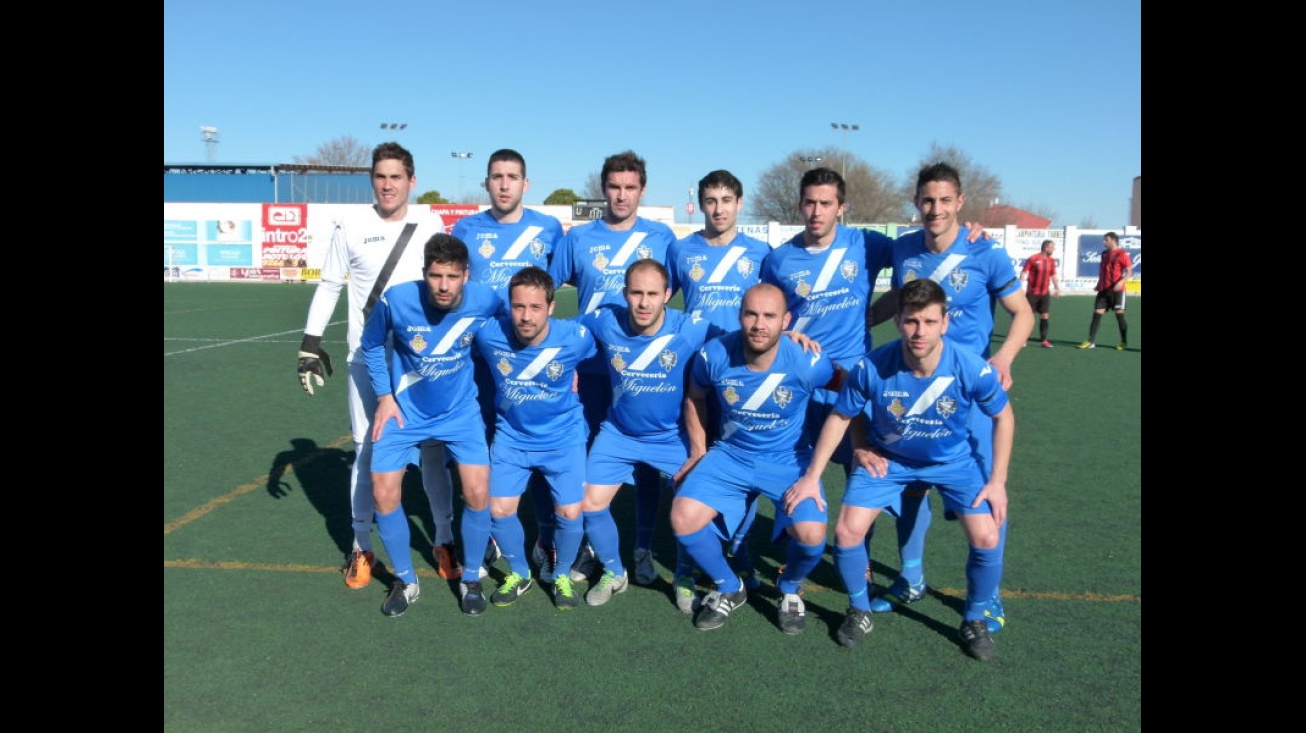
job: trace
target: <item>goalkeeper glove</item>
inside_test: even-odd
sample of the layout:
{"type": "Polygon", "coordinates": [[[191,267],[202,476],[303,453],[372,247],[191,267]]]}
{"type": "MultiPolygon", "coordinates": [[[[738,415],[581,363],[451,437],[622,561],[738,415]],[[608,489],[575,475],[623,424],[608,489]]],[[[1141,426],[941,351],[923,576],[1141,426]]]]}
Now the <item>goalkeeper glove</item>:
{"type": "Polygon", "coordinates": [[[325,377],[333,375],[333,370],[330,356],[321,346],[321,336],[313,336],[305,334],[298,353],[298,362],[297,369],[302,388],[311,396],[315,395],[313,381],[319,388],[325,384],[325,377]]]}

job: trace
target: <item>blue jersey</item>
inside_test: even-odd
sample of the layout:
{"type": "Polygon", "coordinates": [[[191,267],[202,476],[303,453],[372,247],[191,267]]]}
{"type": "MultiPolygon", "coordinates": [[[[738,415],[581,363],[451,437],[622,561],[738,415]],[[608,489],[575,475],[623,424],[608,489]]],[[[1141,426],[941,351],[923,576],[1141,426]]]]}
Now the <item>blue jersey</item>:
{"type": "Polygon", "coordinates": [[[760,281],[761,264],[772,250],[767,243],[738,232],[729,245],[717,246],[709,244],[699,231],[673,243],[669,251],[667,264],[672,292],[683,292],[684,310],[698,318],[704,318],[728,332],[739,328],[739,313],[744,291],[760,281]]]}
{"type": "Polygon", "coordinates": [[[451,234],[465,243],[470,253],[471,280],[488,285],[498,291],[505,304],[509,303],[508,285],[512,276],[525,267],[534,265],[547,270],[551,254],[563,236],[560,222],[555,218],[531,209],[524,209],[519,221],[512,223],[501,223],[487,210],[460,219],[454,224],[451,234]]]}
{"type": "Polygon", "coordinates": [[[940,254],[926,250],[924,231],[911,232],[897,239],[892,250],[893,286],[899,288],[908,281],[921,277],[927,277],[942,285],[948,296],[948,313],[950,321],[947,337],[967,350],[988,358],[994,327],[993,309],[995,300],[1020,291],[1021,286],[1018,274],[1001,242],[985,238],[972,243],[966,242],[970,230],[961,227],[952,245],[940,254]]]}
{"type": "Polygon", "coordinates": [[[373,388],[379,397],[393,393],[406,422],[416,423],[465,409],[477,410],[475,401],[476,389],[472,374],[471,347],[474,335],[484,323],[505,312],[501,301],[493,290],[480,284],[468,282],[464,286],[461,302],[449,311],[440,310],[430,305],[429,288],[424,280],[399,284],[387,290],[377,302],[364,330],[361,343],[373,388]]]}
{"type": "Polygon", "coordinates": [[[665,265],[669,247],[676,240],[673,231],[665,224],[636,217],[633,227],[629,230],[615,231],[603,220],[597,220],[571,228],[555,251],[548,270],[557,288],[569,283],[578,289],[578,313],[583,315],[591,312],[604,303],[624,305],[623,289],[626,269],[637,259],[654,259],[665,265]]]}
{"type": "Polygon", "coordinates": [[[971,412],[977,410],[990,417],[996,416],[1008,403],[1008,395],[1002,387],[997,370],[982,357],[945,337],[939,363],[930,377],[916,377],[905,363],[901,340],[896,340],[876,349],[854,365],[833,408],[842,415],[853,418],[860,414],[866,414],[871,443],[891,458],[917,466],[971,460],[972,447],[969,441],[971,412]]]}
{"type": "Polygon", "coordinates": [[[770,455],[776,461],[799,454],[810,454],[811,443],[803,430],[810,396],[829,382],[835,373],[835,365],[825,353],[809,354],[787,337],[780,337],[776,357],[770,369],[764,372],[753,372],[745,362],[741,331],[737,330],[705,343],[691,369],[693,383],[719,405],[722,422],[721,438],[715,444],[730,446],[750,452],[770,455]]]}
{"type": "Polygon", "coordinates": [[[835,239],[827,248],[815,252],[805,246],[802,232],[776,249],[763,262],[761,280],[779,286],[785,294],[791,314],[790,330],[803,333],[820,343],[823,352],[846,368],[868,352],[872,346],[870,330],[867,326],[866,307],[871,300],[876,274],[889,265],[893,240],[877,232],[836,225],[835,239]]]}
{"type": "Polygon", "coordinates": [[[678,310],[666,308],[664,322],[656,334],[646,336],[630,331],[628,308],[620,306],[606,306],[581,318],[581,323],[589,327],[600,346],[600,354],[607,365],[612,388],[612,401],[605,421],[625,435],[655,439],[672,437],[680,433],[686,369],[697,351],[708,338],[722,332],[707,321],[695,319],[678,310]]]}
{"type": "Polygon", "coordinates": [[[588,432],[578,395],[573,389],[576,366],[583,360],[596,354],[597,347],[588,329],[579,323],[549,318],[549,332],[540,345],[524,346],[514,337],[511,318],[504,317],[486,323],[476,334],[474,348],[488,366],[495,383],[496,445],[526,450],[551,450],[585,444],[588,432]]]}

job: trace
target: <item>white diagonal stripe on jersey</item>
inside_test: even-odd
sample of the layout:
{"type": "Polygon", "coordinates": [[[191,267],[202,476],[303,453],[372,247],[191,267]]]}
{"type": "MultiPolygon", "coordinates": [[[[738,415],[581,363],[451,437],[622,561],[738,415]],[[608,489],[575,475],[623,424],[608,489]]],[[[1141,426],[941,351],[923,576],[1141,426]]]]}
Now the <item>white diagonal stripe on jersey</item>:
{"type": "Polygon", "coordinates": [[[647,235],[645,232],[633,232],[630,236],[614,256],[610,265],[615,266],[624,267],[635,253],[638,246],[647,235]]]}
{"type": "Polygon", "coordinates": [[[539,226],[529,226],[524,230],[503,255],[504,259],[516,259],[535,237],[543,231],[543,228],[539,226]]]}
{"type": "Polygon", "coordinates": [[[843,260],[843,255],[847,252],[847,248],[838,248],[829,251],[825,262],[815,284],[812,289],[812,292],[821,292],[827,289],[831,281],[837,272],[843,260]]]}
{"type": "Polygon", "coordinates": [[[395,396],[401,393],[411,386],[420,382],[423,380],[423,376],[417,372],[407,372],[399,379],[398,383],[393,391],[395,396]]]}
{"type": "Polygon", "coordinates": [[[605,291],[597,291],[592,294],[589,300],[585,305],[584,314],[588,314],[592,312],[601,305],[606,295],[605,291]]]}
{"type": "Polygon", "coordinates": [[[656,360],[658,356],[666,345],[674,338],[674,334],[657,337],[652,341],[634,361],[630,365],[630,369],[638,371],[644,371],[649,364],[656,360]]]}
{"type": "Polygon", "coordinates": [[[545,349],[528,365],[516,376],[520,379],[532,379],[550,363],[557,355],[561,351],[561,347],[552,347],[545,349]]]}
{"type": "Polygon", "coordinates": [[[432,354],[442,354],[447,353],[452,346],[458,341],[471,325],[476,322],[476,318],[466,317],[458,320],[446,333],[436,345],[432,351],[432,354]]]}
{"type": "Polygon", "coordinates": [[[812,316],[804,316],[797,319],[791,326],[789,330],[798,333],[805,333],[806,325],[812,320],[812,316]]]}
{"type": "Polygon", "coordinates": [[[741,407],[744,410],[756,410],[760,408],[771,395],[785,377],[786,373],[774,373],[769,375],[759,387],[741,407]]]}
{"type": "Polygon", "coordinates": [[[941,283],[947,278],[950,273],[958,267],[965,258],[965,255],[957,254],[950,254],[943,260],[935,270],[928,277],[936,282],[941,283]]]}
{"type": "Polygon", "coordinates": [[[930,385],[918,398],[908,411],[905,416],[911,416],[923,414],[955,380],[954,376],[936,378],[930,385]]]}
{"type": "Polygon", "coordinates": [[[746,250],[742,247],[731,247],[721,261],[708,278],[707,283],[719,283],[726,277],[731,269],[746,250]]]}

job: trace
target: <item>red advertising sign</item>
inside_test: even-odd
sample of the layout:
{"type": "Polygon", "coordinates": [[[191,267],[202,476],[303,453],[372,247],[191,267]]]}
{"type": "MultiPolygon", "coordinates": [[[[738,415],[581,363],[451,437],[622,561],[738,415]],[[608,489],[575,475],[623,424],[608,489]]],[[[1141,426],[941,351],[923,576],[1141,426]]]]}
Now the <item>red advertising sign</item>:
{"type": "Polygon", "coordinates": [[[308,241],[307,218],[308,205],[303,203],[279,204],[264,203],[262,207],[263,230],[262,237],[261,265],[265,267],[303,267],[307,265],[307,249],[308,241]]]}
{"type": "Polygon", "coordinates": [[[461,218],[478,213],[480,209],[477,205],[457,204],[431,204],[430,209],[432,213],[439,214],[446,231],[451,230],[452,226],[461,218]]]}

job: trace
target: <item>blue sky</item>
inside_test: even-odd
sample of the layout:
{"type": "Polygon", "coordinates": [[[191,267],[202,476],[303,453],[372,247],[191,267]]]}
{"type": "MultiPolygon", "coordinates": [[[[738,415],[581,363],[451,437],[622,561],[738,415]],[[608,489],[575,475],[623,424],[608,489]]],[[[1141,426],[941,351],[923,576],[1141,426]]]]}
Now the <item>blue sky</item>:
{"type": "Polygon", "coordinates": [[[957,147],[1002,179],[1006,203],[1052,211],[1057,226],[1091,223],[1112,229],[1126,225],[1133,178],[1141,174],[1141,0],[858,2],[803,3],[663,0],[655,3],[497,1],[492,3],[229,0],[223,3],[165,0],[164,163],[206,163],[201,125],[220,130],[214,162],[228,164],[288,163],[345,134],[369,146],[394,138],[415,153],[419,192],[437,188],[447,198],[475,194],[488,154],[501,147],[517,148],[528,160],[529,203],[539,203],[555,188],[581,189],[607,155],[632,148],[648,161],[647,205],[684,205],[697,180],[712,169],[727,168],[745,183],[745,200],[761,173],[795,150],[844,146],[870,164],[904,181],[933,142],[957,147]],[[858,132],[834,131],[831,122],[858,123],[858,132]],[[407,122],[403,131],[380,130],[381,122],[407,122]],[[451,151],[473,152],[461,168],[451,151]]]}

